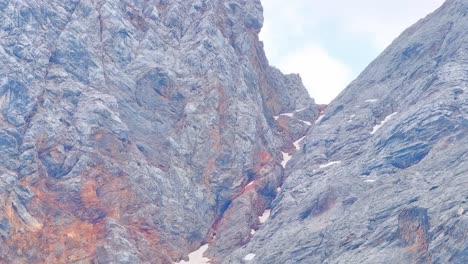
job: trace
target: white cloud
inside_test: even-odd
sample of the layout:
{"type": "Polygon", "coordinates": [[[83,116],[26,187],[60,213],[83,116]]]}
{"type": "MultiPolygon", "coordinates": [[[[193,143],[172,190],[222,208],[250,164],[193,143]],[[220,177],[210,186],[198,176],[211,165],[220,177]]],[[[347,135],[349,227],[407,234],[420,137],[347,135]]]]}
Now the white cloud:
{"type": "Polygon", "coordinates": [[[351,65],[349,61],[347,67],[343,54],[353,52],[357,45],[369,47],[368,57],[374,57],[387,46],[405,29],[441,5],[445,0],[329,0],[325,1],[319,0],[261,0],[264,7],[265,24],[260,36],[265,43],[266,52],[271,64],[277,66],[282,70],[296,72],[300,74],[312,96],[316,98],[318,102],[327,102],[338,94],[348,83],[355,76],[362,70],[362,66],[351,65]],[[343,49],[340,54],[336,51],[336,47],[341,45],[343,49]],[[334,43],[335,47],[329,47],[330,43],[334,43]],[[356,38],[360,39],[360,43],[356,43],[356,38]]]}
{"type": "MultiPolygon", "coordinates": [[[[322,14],[330,15],[342,23],[343,28],[352,32],[369,34],[373,38],[375,46],[379,49],[383,49],[404,30],[440,6],[446,0],[381,0],[377,1],[373,0],[356,0],[352,1],[338,0],[330,0],[320,4],[315,4],[317,8],[322,9],[322,14]],[[335,6],[340,6],[339,10],[335,6]]],[[[323,19],[319,17],[316,19],[323,19]]]]}
{"type": "Polygon", "coordinates": [[[347,66],[329,55],[326,50],[316,46],[309,46],[309,47],[299,50],[291,52],[277,65],[286,73],[300,73],[304,84],[308,90],[310,95],[315,99],[317,103],[329,103],[353,78],[352,70],[347,66]]]}

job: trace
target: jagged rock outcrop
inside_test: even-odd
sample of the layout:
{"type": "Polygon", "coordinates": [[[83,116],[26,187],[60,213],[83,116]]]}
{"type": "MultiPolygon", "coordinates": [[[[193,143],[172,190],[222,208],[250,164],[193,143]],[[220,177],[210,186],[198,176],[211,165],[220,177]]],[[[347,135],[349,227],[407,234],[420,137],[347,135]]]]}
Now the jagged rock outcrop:
{"type": "Polygon", "coordinates": [[[207,253],[215,263],[249,240],[251,231],[259,226],[258,216],[269,206],[283,180],[282,151],[293,153],[292,143],[302,137],[320,112],[296,75],[284,75],[269,66],[257,36],[263,23],[261,1],[229,0],[224,1],[204,0],[177,1],[155,0],[109,1],[104,0],[30,1],[7,1],[0,2],[0,259],[1,263],[169,263],[179,260],[205,243],[212,242],[207,253]],[[278,124],[274,117],[284,113],[293,113],[289,123],[278,124]]]}
{"type": "Polygon", "coordinates": [[[468,34],[468,0],[448,0],[442,7],[407,30],[329,105],[320,121],[309,130],[301,145],[301,149],[286,166],[287,179],[272,206],[271,216],[248,244],[225,259],[225,263],[468,263],[468,217],[465,212],[468,200],[468,34]]]}
{"type": "Polygon", "coordinates": [[[297,75],[285,75],[269,65],[258,37],[263,21],[260,0],[196,0],[178,1],[156,0],[109,1],[103,0],[34,1],[8,0],[0,3],[0,226],[0,263],[171,263],[179,261],[204,244],[205,256],[215,263],[466,263],[468,259],[467,177],[468,109],[467,83],[468,1],[449,0],[438,10],[406,31],[337,98],[327,107],[314,105],[297,75]]]}

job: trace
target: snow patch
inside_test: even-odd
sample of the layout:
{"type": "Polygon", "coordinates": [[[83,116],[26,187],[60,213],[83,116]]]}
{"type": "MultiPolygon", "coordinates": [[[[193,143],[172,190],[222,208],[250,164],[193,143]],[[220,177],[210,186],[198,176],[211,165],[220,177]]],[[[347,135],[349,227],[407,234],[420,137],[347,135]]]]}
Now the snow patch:
{"type": "Polygon", "coordinates": [[[376,182],[376,180],[370,179],[366,179],[365,182],[368,183],[372,183],[376,182]]]}
{"type": "Polygon", "coordinates": [[[279,117],[284,116],[293,117],[294,113],[283,113],[277,116],[273,116],[276,121],[277,119],[278,121],[279,117]]]}
{"type": "MultiPolygon", "coordinates": [[[[292,156],[293,155],[287,154],[289,153],[282,152],[283,157],[283,161],[281,163],[282,167],[285,168],[288,162],[291,160],[292,156]]],[[[305,137],[305,136],[301,138],[294,142],[293,143],[297,151],[300,147],[300,143],[305,137]]]]}
{"type": "Polygon", "coordinates": [[[251,229],[250,234],[253,235],[257,232],[253,229],[251,229]]]}
{"type": "Polygon", "coordinates": [[[284,113],[279,116],[284,116],[293,117],[294,113],[284,113]]]}
{"type": "Polygon", "coordinates": [[[395,112],[391,114],[386,117],[385,118],[384,120],[380,122],[381,123],[374,126],[372,131],[369,133],[373,135],[374,134],[386,123],[390,120],[391,120],[391,118],[397,114],[399,113],[397,112],[395,112]]]}
{"type": "Polygon", "coordinates": [[[378,101],[378,99],[367,99],[369,100],[365,100],[365,102],[374,103],[378,101]]]}
{"type": "Polygon", "coordinates": [[[292,156],[287,153],[283,152],[282,151],[283,158],[283,162],[282,160],[281,164],[284,169],[286,166],[286,165],[292,157],[292,156]]]}
{"type": "Polygon", "coordinates": [[[249,253],[251,254],[247,254],[244,258],[244,260],[249,261],[253,260],[256,255],[257,254],[249,253]]]}
{"type": "Polygon", "coordinates": [[[315,122],[315,124],[317,124],[321,122],[321,121],[324,117],[324,115],[319,116],[318,118],[315,122]]]}
{"type": "Polygon", "coordinates": [[[335,165],[341,164],[341,161],[331,161],[333,162],[328,162],[330,163],[320,165],[319,168],[322,169],[335,165]]]}
{"type": "Polygon", "coordinates": [[[208,264],[210,263],[210,259],[202,256],[207,251],[208,247],[208,244],[206,244],[202,246],[197,250],[193,252],[188,255],[189,258],[188,262],[181,260],[182,261],[175,263],[178,264],[208,264]]]}
{"type": "MultiPolygon", "coordinates": [[[[273,116],[274,119],[277,120],[282,116],[284,116],[293,117],[295,113],[301,112],[302,111],[306,109],[307,108],[300,108],[302,109],[294,110],[294,112],[286,113],[282,113],[276,116],[273,116]]],[[[304,120],[298,120],[304,123],[309,126],[313,125],[312,124],[311,122],[304,120]]]]}
{"type": "Polygon", "coordinates": [[[295,113],[300,112],[308,108],[302,108],[294,111],[295,113]]]}
{"type": "Polygon", "coordinates": [[[313,125],[312,124],[311,122],[303,120],[300,120],[300,121],[309,126],[313,125]]]}
{"type": "Polygon", "coordinates": [[[272,210],[268,209],[264,211],[262,215],[263,216],[259,216],[259,218],[258,216],[260,223],[265,223],[268,218],[269,218],[271,211],[272,210]]]}
{"type": "Polygon", "coordinates": [[[298,149],[299,151],[300,146],[300,142],[307,136],[305,136],[299,139],[293,143],[297,151],[298,149]]]}

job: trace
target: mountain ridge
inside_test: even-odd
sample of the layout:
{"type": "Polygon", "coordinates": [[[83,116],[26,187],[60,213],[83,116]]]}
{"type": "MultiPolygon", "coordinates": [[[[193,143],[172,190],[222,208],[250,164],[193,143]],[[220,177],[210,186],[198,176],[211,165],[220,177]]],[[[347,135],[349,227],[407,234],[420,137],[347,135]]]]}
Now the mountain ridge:
{"type": "Polygon", "coordinates": [[[465,209],[468,195],[466,187],[467,161],[466,137],[468,130],[466,52],[466,1],[447,1],[443,6],[404,32],[355,80],[329,105],[320,121],[309,130],[299,153],[293,156],[286,169],[286,180],[279,195],[273,202],[271,217],[249,243],[229,256],[224,263],[248,263],[244,256],[255,255],[251,263],[462,263],[467,260],[466,218],[465,209]]]}
{"type": "Polygon", "coordinates": [[[228,243],[210,247],[213,255],[221,257],[234,249],[258,222],[257,217],[272,200],[277,186],[282,183],[281,149],[288,149],[296,139],[305,133],[308,126],[294,117],[288,118],[282,126],[275,124],[273,116],[300,109],[301,119],[312,121],[319,111],[296,75],[282,75],[278,70],[269,67],[257,35],[263,22],[260,1],[121,1],[117,3],[108,1],[33,1],[8,1],[0,4],[2,80],[0,91],[2,105],[1,158],[0,210],[1,260],[8,263],[67,263],[71,262],[126,263],[166,263],[185,258],[188,253],[215,237],[228,243]],[[244,214],[237,214],[232,224],[223,222],[226,211],[242,204],[244,214]],[[244,188],[254,180],[253,187],[244,188]],[[228,226],[221,231],[216,226],[228,226]]]}
{"type": "Polygon", "coordinates": [[[309,96],[298,74],[285,75],[269,64],[257,35],[264,24],[260,0],[191,1],[138,0],[113,2],[104,0],[39,1],[6,1],[0,4],[0,140],[0,261],[7,263],[177,263],[202,250],[211,263],[462,263],[468,260],[466,201],[468,111],[466,34],[468,2],[460,0],[449,0],[439,9],[407,30],[328,106],[318,105],[309,96]]]}

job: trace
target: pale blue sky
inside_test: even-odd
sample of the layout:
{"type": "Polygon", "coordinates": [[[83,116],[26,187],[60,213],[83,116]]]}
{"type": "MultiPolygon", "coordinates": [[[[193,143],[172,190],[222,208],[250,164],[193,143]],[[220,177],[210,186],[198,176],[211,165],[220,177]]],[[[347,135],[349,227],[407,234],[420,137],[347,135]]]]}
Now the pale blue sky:
{"type": "Polygon", "coordinates": [[[405,29],[434,10],[442,4],[445,0],[295,0],[261,0],[264,7],[265,23],[259,38],[264,41],[266,53],[271,64],[279,68],[286,73],[299,73],[310,94],[315,98],[318,103],[328,103],[351,81],[386,47],[405,29]]]}

